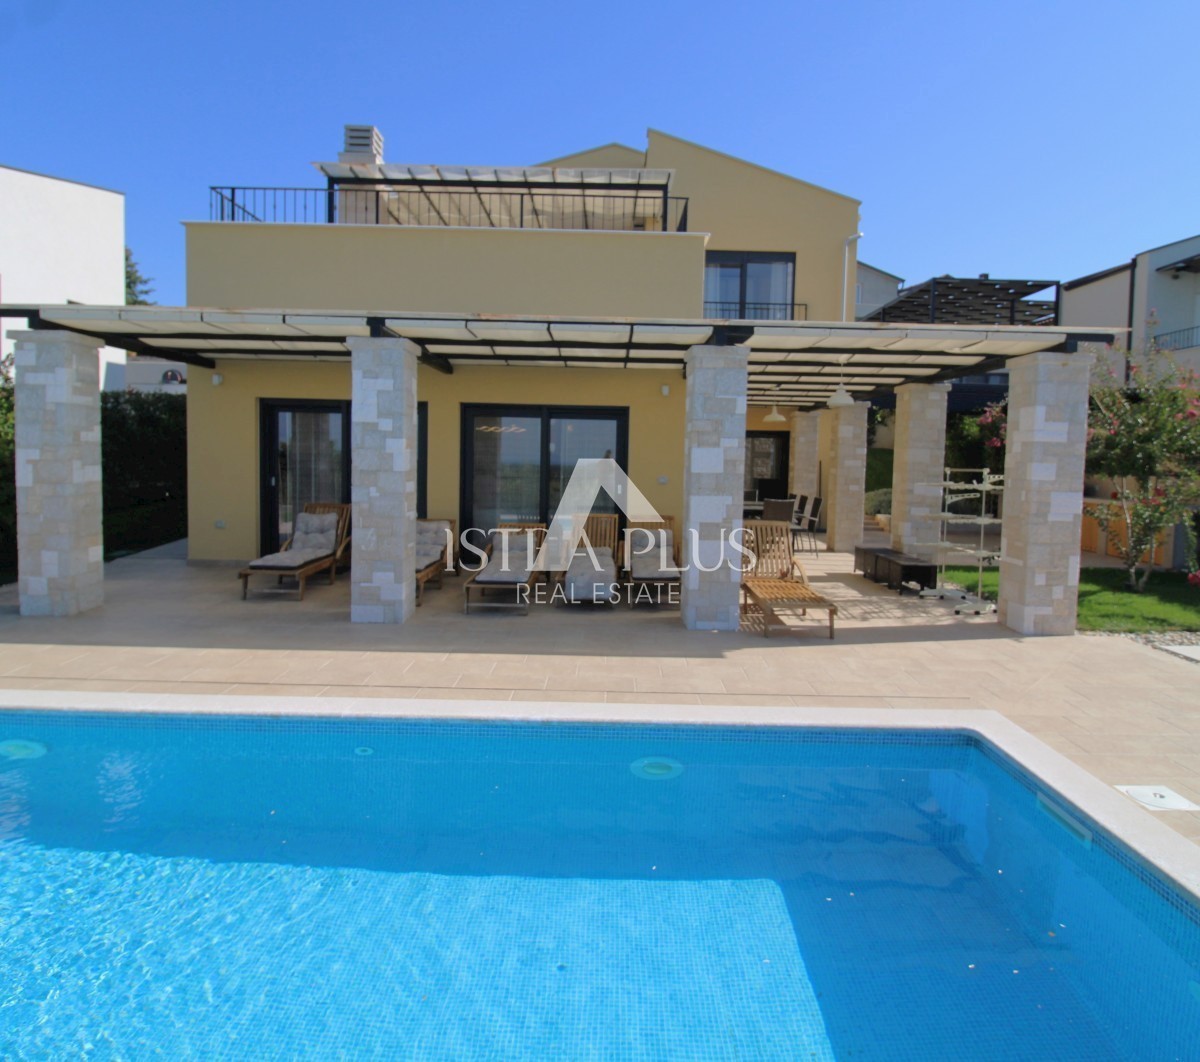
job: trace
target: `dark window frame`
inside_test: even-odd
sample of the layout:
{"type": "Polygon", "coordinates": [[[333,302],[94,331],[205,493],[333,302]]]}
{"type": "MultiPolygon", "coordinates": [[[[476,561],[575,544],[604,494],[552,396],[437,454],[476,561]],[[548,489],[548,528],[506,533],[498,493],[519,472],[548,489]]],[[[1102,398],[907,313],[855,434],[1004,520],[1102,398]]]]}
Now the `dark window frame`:
{"type": "Polygon", "coordinates": [[[792,252],[725,251],[708,250],[705,256],[705,278],[707,282],[707,269],[709,265],[735,265],[739,267],[739,276],[738,317],[745,317],[747,285],[747,266],[751,264],[764,264],[783,263],[791,266],[791,277],[789,311],[796,306],[796,254],[792,252]]]}
{"type": "MultiPolygon", "coordinates": [[[[614,458],[621,469],[628,472],[629,428],[629,407],[582,406],[492,403],[463,403],[460,407],[460,473],[459,528],[465,530],[474,526],[472,487],[474,482],[474,419],[479,416],[511,416],[538,417],[541,421],[539,503],[540,520],[549,521],[550,420],[560,417],[579,419],[614,420],[617,425],[617,446],[614,458]]],[[[623,520],[623,515],[618,513],[619,520],[623,520]]]]}

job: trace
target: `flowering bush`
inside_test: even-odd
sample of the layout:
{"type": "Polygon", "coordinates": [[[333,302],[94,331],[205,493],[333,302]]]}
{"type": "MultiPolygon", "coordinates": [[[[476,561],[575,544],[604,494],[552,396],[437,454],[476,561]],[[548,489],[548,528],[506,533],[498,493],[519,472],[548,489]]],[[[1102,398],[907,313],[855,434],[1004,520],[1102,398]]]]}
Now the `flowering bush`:
{"type": "Polygon", "coordinates": [[[976,421],[984,448],[985,465],[992,471],[1003,470],[1007,423],[1007,404],[1005,400],[987,405],[976,421]]]}
{"type": "MultiPolygon", "coordinates": [[[[1088,506],[1104,530],[1124,528],[1121,552],[1133,591],[1144,590],[1152,566],[1142,558],[1152,553],[1159,534],[1181,522],[1189,538],[1191,566],[1195,567],[1195,540],[1190,513],[1200,500],[1200,387],[1195,374],[1180,369],[1153,347],[1140,360],[1131,362],[1127,378],[1110,377],[1093,387],[1088,426],[1088,472],[1115,481],[1112,501],[1088,506]]],[[[1200,579],[1188,579],[1199,586],[1200,579]]]]}

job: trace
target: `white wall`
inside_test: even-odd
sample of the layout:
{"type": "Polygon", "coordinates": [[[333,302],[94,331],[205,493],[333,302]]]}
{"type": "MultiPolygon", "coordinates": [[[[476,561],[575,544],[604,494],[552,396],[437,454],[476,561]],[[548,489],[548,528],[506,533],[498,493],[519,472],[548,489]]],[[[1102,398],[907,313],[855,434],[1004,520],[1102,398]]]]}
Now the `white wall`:
{"type": "MultiPolygon", "coordinates": [[[[118,306],[125,301],[124,268],[124,194],[0,165],[0,301],[7,303],[64,303],[68,301],[118,306]]],[[[102,351],[102,377],[108,386],[123,386],[124,352],[107,348],[102,351]]],[[[7,317],[0,331],[24,328],[23,323],[7,317]]],[[[0,336],[0,353],[11,354],[12,342],[0,336]]]]}
{"type": "Polygon", "coordinates": [[[856,282],[855,315],[858,320],[896,298],[902,280],[859,260],[856,267],[856,282]]]}
{"type": "MultiPolygon", "coordinates": [[[[1176,273],[1158,271],[1160,267],[1200,253],[1200,235],[1141,253],[1136,258],[1137,275],[1135,281],[1133,331],[1135,351],[1140,347],[1149,331],[1156,335],[1200,325],[1200,275],[1187,272],[1176,273]]],[[[1190,367],[1200,367],[1200,358],[1194,348],[1179,359],[1190,367]]]]}

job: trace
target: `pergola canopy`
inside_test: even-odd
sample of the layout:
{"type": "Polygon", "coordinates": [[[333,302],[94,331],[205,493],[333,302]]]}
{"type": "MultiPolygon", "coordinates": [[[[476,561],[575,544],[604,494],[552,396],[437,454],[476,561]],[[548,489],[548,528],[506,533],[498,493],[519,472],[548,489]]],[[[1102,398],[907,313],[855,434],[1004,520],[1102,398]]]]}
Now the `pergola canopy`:
{"type": "Polygon", "coordinates": [[[34,329],[62,329],[92,336],[113,347],[215,369],[217,359],[348,360],[350,338],[377,336],[409,339],[420,348],[422,361],[445,373],[476,364],[557,368],[682,368],[690,346],[744,344],[749,350],[748,402],[808,407],[822,405],[840,383],[861,400],[908,382],[934,382],[995,370],[1009,358],[1046,350],[1074,351],[1080,343],[1111,343],[1115,331],[1076,330],[1062,327],[1016,327],[624,318],[601,319],[535,315],[517,316],[290,310],[229,310],[182,307],[44,306],[0,306],[0,317],[25,318],[34,329]]]}
{"type": "Polygon", "coordinates": [[[646,189],[661,191],[669,187],[674,171],[667,169],[575,168],[547,166],[527,167],[455,166],[416,164],[319,162],[313,165],[334,185],[346,185],[359,183],[440,187],[463,186],[508,190],[523,190],[531,187],[557,191],[566,191],[591,187],[621,189],[646,189]]]}

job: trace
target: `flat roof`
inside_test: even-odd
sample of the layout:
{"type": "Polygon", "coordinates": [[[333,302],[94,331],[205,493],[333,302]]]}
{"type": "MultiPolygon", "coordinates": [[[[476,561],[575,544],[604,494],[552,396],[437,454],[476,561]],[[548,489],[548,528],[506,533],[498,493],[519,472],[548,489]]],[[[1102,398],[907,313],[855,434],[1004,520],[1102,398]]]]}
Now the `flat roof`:
{"type": "Polygon", "coordinates": [[[0,317],[26,319],[33,329],[64,329],[104,340],[106,345],[210,368],[220,359],[343,361],[349,359],[348,339],[369,336],[405,338],[419,346],[421,361],[446,374],[472,365],[553,368],[683,369],[688,348],[697,345],[743,345],[749,348],[748,402],[755,405],[819,406],[842,383],[856,398],[865,399],[908,382],[937,382],[994,370],[1009,358],[1046,350],[1073,352],[1080,343],[1108,343],[1122,330],[1024,326],[1020,327],[662,318],[586,318],[535,315],[437,314],[390,311],[364,312],[278,309],[242,310],[190,307],[53,305],[0,305],[0,317]]]}

